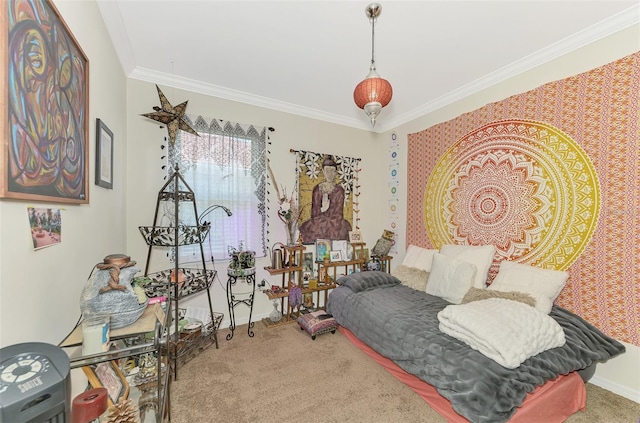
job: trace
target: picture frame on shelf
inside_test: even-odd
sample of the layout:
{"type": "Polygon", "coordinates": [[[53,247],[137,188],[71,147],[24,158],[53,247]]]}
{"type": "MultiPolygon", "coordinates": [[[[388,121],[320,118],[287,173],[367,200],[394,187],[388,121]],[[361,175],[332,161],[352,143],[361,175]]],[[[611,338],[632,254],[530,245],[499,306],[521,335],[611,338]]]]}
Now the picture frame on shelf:
{"type": "Polygon", "coordinates": [[[327,271],[325,267],[323,266],[319,266],[318,273],[318,283],[320,284],[324,284],[326,281],[327,271]]]}
{"type": "Polygon", "coordinates": [[[363,248],[365,249],[360,249],[356,250],[356,258],[357,260],[361,260],[365,263],[369,261],[370,257],[369,256],[369,249],[367,248],[363,248]]]}
{"type": "Polygon", "coordinates": [[[96,121],[96,144],[95,167],[95,184],[106,189],[113,189],[113,154],[114,134],[101,119],[97,118],[96,121]]]}
{"type": "Polygon", "coordinates": [[[302,266],[304,271],[308,272],[312,272],[313,270],[313,253],[311,252],[304,252],[303,255],[303,261],[302,266]]]}
{"type": "Polygon", "coordinates": [[[317,239],[315,242],[316,262],[322,262],[325,258],[330,259],[331,244],[331,240],[327,239],[317,239]]]}
{"type": "Polygon", "coordinates": [[[333,262],[343,261],[342,256],[342,254],[340,250],[331,250],[330,253],[330,261],[333,262]]]}
{"type": "Polygon", "coordinates": [[[89,60],[52,0],[34,0],[29,2],[20,2],[14,13],[7,13],[5,7],[3,28],[6,52],[2,60],[3,70],[0,91],[6,100],[3,118],[0,122],[0,131],[4,136],[0,144],[0,167],[4,168],[0,176],[0,197],[22,200],[78,204],[89,204],[89,60]]]}
{"type": "Polygon", "coordinates": [[[341,260],[346,261],[351,260],[352,255],[349,242],[345,240],[332,240],[332,244],[331,251],[340,251],[341,255],[341,260]]]}
{"type": "Polygon", "coordinates": [[[82,368],[92,388],[106,387],[108,394],[108,405],[112,406],[128,398],[130,387],[124,375],[115,361],[108,361],[89,366],[83,366],[82,368]]]}
{"type": "Polygon", "coordinates": [[[362,242],[362,236],[360,231],[358,230],[352,230],[354,231],[349,231],[349,242],[352,243],[358,243],[362,242]]]}
{"type": "Polygon", "coordinates": [[[372,250],[371,254],[375,256],[381,257],[386,256],[389,252],[393,244],[393,241],[387,238],[382,237],[378,239],[378,240],[372,250]]]}

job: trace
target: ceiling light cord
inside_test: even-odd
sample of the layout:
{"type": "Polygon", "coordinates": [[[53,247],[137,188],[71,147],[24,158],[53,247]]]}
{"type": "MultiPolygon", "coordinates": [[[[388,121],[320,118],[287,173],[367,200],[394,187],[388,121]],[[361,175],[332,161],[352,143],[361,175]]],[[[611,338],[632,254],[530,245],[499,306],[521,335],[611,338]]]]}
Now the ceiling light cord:
{"type": "Polygon", "coordinates": [[[372,31],[372,43],[371,56],[371,60],[370,71],[375,71],[376,67],[375,66],[375,26],[376,18],[371,17],[373,18],[370,18],[372,31]]]}

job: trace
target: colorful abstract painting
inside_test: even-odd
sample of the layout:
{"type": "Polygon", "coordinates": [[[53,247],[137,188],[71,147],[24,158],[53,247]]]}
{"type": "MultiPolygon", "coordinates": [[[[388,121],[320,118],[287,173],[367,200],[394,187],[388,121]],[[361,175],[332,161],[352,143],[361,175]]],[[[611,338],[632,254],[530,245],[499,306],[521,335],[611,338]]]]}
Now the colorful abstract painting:
{"type": "Polygon", "coordinates": [[[0,15],[7,18],[8,37],[6,61],[3,71],[7,100],[0,128],[7,147],[1,149],[2,173],[0,180],[0,196],[9,198],[74,203],[88,203],[88,60],[52,3],[46,0],[15,0],[4,3],[5,11],[0,15]]]}

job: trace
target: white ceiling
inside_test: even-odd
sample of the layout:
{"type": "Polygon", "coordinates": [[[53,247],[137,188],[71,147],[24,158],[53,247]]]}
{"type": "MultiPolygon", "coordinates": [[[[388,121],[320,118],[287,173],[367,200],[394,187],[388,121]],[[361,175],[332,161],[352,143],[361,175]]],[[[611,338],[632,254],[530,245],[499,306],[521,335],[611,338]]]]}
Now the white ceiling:
{"type": "MultiPolygon", "coordinates": [[[[169,86],[363,129],[371,130],[370,121],[353,102],[353,89],[368,73],[371,56],[371,26],[365,14],[368,1],[313,1],[115,0],[97,0],[125,73],[130,77],[156,83],[162,88],[169,86]]],[[[378,73],[393,85],[393,100],[380,114],[375,131],[387,130],[561,55],[640,22],[640,1],[543,1],[414,1],[382,0],[382,13],[375,26],[375,56],[378,73]]],[[[189,99],[168,99],[173,103],[189,99]]]]}

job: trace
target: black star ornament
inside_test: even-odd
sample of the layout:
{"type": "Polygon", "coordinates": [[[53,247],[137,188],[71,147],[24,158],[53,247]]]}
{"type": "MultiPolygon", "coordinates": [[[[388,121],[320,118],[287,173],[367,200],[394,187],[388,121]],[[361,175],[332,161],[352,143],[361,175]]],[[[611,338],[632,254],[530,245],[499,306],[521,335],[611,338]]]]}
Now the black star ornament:
{"type": "Polygon", "coordinates": [[[188,101],[186,101],[174,107],[170,103],[159,87],[156,85],[159,97],[161,103],[161,107],[154,106],[153,108],[155,112],[143,114],[141,115],[143,116],[162,123],[166,125],[167,127],[169,138],[169,142],[173,145],[176,139],[178,130],[182,130],[190,133],[199,136],[197,132],[184,120],[184,116],[188,101]]]}

